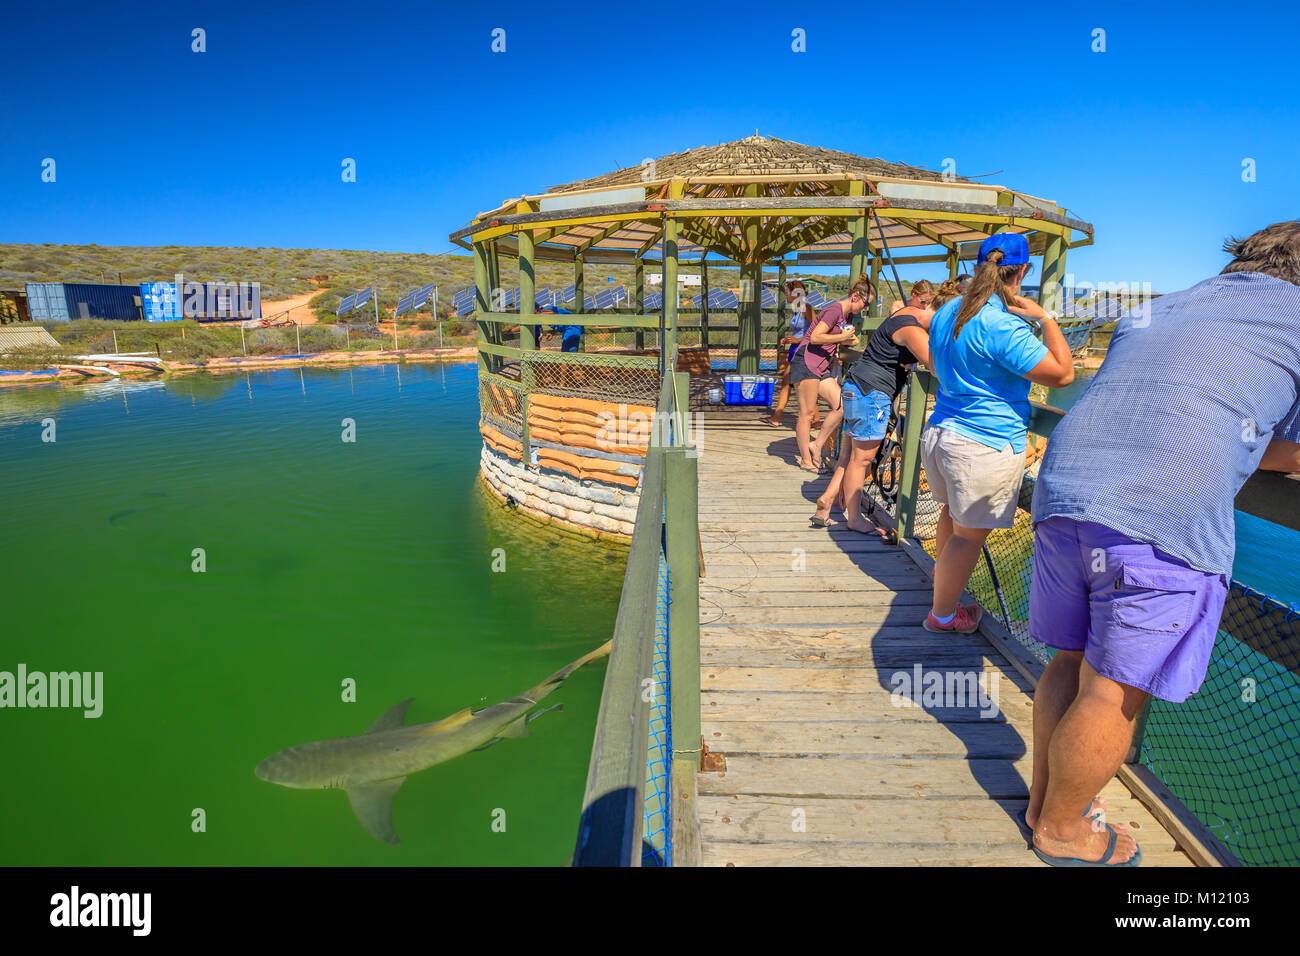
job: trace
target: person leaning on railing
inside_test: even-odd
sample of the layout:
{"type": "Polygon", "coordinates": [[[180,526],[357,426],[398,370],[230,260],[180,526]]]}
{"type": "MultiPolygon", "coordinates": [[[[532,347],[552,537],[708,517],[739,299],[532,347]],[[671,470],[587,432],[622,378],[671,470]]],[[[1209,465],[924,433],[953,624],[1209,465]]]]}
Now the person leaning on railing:
{"type": "Polygon", "coordinates": [[[925,306],[908,306],[896,311],[872,331],[860,357],[848,370],[841,391],[845,438],[835,470],[810,519],[813,527],[828,527],[832,508],[840,498],[848,529],[867,534],[884,534],[861,513],[861,501],[868,468],[888,432],[893,403],[906,382],[908,370],[919,362],[929,366],[928,332],[933,313],[929,306],[938,293],[931,289],[923,293],[925,306]]]}
{"type": "Polygon", "coordinates": [[[800,457],[800,467],[819,473],[824,444],[835,435],[842,415],[839,383],[832,371],[838,346],[856,344],[857,334],[851,320],[865,309],[875,297],[875,287],[864,274],[851,285],[848,296],[831,303],[818,314],[805,333],[790,363],[790,381],[798,389],[799,415],[796,426],[796,435],[800,457]],[[815,440],[810,440],[811,422],[819,398],[825,400],[831,408],[815,440]]]}
{"type": "Polygon", "coordinates": [[[942,504],[937,535],[933,606],[923,622],[926,629],[938,633],[971,633],[978,627],[980,607],[957,604],[992,529],[1013,527],[1022,479],[1030,407],[1028,396],[1031,382],[1058,388],[1073,382],[1074,370],[1070,351],[1054,318],[1018,292],[1029,267],[1029,247],[1023,235],[1001,232],[982,241],[970,291],[939,309],[931,320],[929,343],[939,389],[934,410],[921,439],[922,462],[935,500],[942,504]],[[1026,319],[1041,321],[1044,340],[1039,341],[1026,319]]]}
{"type": "Polygon", "coordinates": [[[1118,323],[1103,364],[1089,387],[1052,432],[1035,486],[1032,508],[1035,534],[1029,629],[1031,637],[1058,650],[1040,679],[1034,701],[1034,772],[1026,818],[1037,854],[1048,862],[1076,866],[1081,861],[1112,865],[1141,858],[1133,838],[1091,825],[1082,815],[1099,789],[1113,776],[1130,748],[1136,720],[1149,696],[1180,703],[1198,690],[1205,677],[1227,595],[1235,549],[1234,498],[1255,470],[1300,472],[1300,224],[1299,220],[1278,223],[1223,248],[1234,257],[1220,275],[1148,303],[1118,323]]]}
{"type": "MultiPolygon", "coordinates": [[[[816,311],[806,301],[806,287],[802,280],[795,279],[787,282],[784,292],[787,302],[792,307],[788,335],[781,337],[778,344],[778,363],[779,391],[770,416],[762,416],[759,420],[774,427],[782,425],[781,417],[788,400],[791,388],[790,373],[790,363],[809,326],[816,319],[816,311]],[[781,351],[788,348],[788,352],[781,351]]],[[[815,406],[810,429],[820,428],[820,419],[815,406]]]]}

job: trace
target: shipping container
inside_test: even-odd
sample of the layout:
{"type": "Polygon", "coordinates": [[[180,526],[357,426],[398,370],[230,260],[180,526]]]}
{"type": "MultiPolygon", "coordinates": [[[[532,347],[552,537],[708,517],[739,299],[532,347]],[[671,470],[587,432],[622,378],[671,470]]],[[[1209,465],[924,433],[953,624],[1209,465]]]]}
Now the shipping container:
{"type": "Polygon", "coordinates": [[[172,282],[147,282],[141,284],[142,311],[147,322],[177,321],[182,318],[176,284],[172,282]]]}
{"type": "Polygon", "coordinates": [[[67,310],[63,283],[26,283],[25,288],[28,301],[28,307],[33,321],[67,321],[69,317],[67,310]]]}
{"type": "Polygon", "coordinates": [[[262,318],[259,282],[242,282],[232,283],[216,282],[202,283],[185,281],[179,296],[179,305],[181,317],[194,318],[201,321],[262,318]]]}
{"type": "Polygon", "coordinates": [[[140,291],[137,285],[126,285],[78,283],[64,283],[64,292],[69,319],[136,320],[141,319],[140,291]]]}

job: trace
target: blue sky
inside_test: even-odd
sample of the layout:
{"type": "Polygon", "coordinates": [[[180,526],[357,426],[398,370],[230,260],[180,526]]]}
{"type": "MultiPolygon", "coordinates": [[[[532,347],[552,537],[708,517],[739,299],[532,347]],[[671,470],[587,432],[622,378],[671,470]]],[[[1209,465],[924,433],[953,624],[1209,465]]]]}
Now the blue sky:
{"type": "Polygon", "coordinates": [[[1150,282],[1160,292],[1193,284],[1223,267],[1222,238],[1300,214],[1300,127],[1293,70],[1300,46],[1300,9],[1292,4],[1176,5],[1144,12],[1141,4],[999,4],[926,4],[913,20],[865,4],[736,2],[674,7],[609,2],[556,4],[88,3],[14,7],[6,12],[6,68],[1,78],[0,241],[153,245],[241,245],[443,252],[449,232],[502,200],[686,148],[764,134],[937,169],[951,156],[961,176],[1001,171],[987,179],[1060,202],[1096,227],[1097,244],[1071,253],[1068,270],[1083,281],[1150,282]],[[791,31],[806,30],[807,53],[791,52],[791,31]],[[191,52],[194,27],[206,30],[207,53],[191,52]],[[342,182],[343,158],[356,159],[357,182],[342,182]],[[496,27],[506,30],[506,53],[489,49],[496,27]],[[1092,53],[1093,29],[1105,29],[1106,53],[1092,53]],[[56,182],[40,181],[45,157],[56,161],[56,182]],[[1242,182],[1242,162],[1255,160],[1256,182],[1242,182]]]}

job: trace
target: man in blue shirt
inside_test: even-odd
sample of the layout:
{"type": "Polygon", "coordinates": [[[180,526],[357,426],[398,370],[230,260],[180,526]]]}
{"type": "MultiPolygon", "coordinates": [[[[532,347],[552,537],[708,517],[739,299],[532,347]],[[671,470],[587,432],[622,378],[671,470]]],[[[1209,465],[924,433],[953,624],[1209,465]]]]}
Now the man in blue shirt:
{"type": "Polygon", "coordinates": [[[1119,322],[1102,367],[1089,387],[1052,433],[1036,484],[1033,502],[1035,540],[1029,633],[1058,651],[1041,678],[1034,698],[1034,770],[1027,815],[1036,853],[1048,862],[1117,864],[1141,858],[1133,839],[1091,827],[1089,801],[1116,771],[1131,745],[1135,722],[1150,694],[1175,703],[1187,699],[1203,682],[1224,605],[1235,550],[1233,507],[1236,494],[1255,469],[1300,472],[1300,221],[1277,223],[1247,238],[1224,244],[1233,259],[1221,274],[1187,290],[1158,298],[1119,322]]]}

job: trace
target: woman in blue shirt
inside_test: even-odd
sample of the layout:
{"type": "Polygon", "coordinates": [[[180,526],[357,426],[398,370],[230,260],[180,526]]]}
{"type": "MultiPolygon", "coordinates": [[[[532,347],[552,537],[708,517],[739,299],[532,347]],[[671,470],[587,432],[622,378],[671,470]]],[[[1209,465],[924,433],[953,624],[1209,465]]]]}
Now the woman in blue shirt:
{"type": "Polygon", "coordinates": [[[921,442],[922,460],[934,499],[943,505],[938,527],[933,605],[924,623],[927,630],[942,633],[971,633],[979,626],[980,608],[957,605],[991,529],[1013,527],[1024,469],[1030,382],[1061,388],[1074,380],[1073,358],[1054,317],[1018,293],[1029,266],[1028,242],[1020,233],[998,233],[982,242],[970,291],[937,311],[931,322],[929,345],[940,390],[921,442]],[[1042,323],[1044,342],[1038,340],[1027,320],[1034,319],[1042,323]]]}
{"type": "MultiPolygon", "coordinates": [[[[763,417],[759,420],[774,427],[781,426],[781,417],[790,395],[790,362],[809,326],[816,316],[815,310],[806,301],[806,286],[801,280],[795,279],[787,282],[785,292],[787,301],[792,307],[788,335],[781,338],[778,346],[779,392],[771,415],[763,417]],[[782,349],[788,349],[783,361],[782,349]]],[[[813,430],[820,427],[820,416],[814,410],[813,430]]]]}

